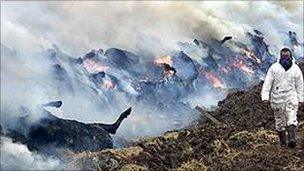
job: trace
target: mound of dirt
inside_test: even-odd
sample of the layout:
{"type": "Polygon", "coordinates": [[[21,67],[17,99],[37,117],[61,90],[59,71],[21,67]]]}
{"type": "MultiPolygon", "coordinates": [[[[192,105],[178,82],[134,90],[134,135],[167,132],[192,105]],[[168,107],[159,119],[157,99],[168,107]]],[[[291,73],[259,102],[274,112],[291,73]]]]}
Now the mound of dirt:
{"type": "MultiPolygon", "coordinates": [[[[298,117],[299,123],[297,137],[298,147],[295,149],[284,148],[279,145],[277,133],[274,129],[274,121],[273,112],[269,106],[262,103],[260,97],[262,83],[261,83],[245,91],[231,92],[224,101],[219,102],[218,109],[209,113],[223,124],[217,125],[210,121],[206,121],[203,117],[195,124],[182,130],[172,131],[166,133],[162,136],[153,138],[142,139],[132,144],[132,146],[127,148],[106,150],[92,153],[86,152],[74,155],[72,163],[74,168],[83,169],[110,170],[185,170],[193,171],[198,170],[304,170],[304,112],[299,110],[298,117]]],[[[303,62],[300,66],[303,72],[304,68],[303,62]]]]}

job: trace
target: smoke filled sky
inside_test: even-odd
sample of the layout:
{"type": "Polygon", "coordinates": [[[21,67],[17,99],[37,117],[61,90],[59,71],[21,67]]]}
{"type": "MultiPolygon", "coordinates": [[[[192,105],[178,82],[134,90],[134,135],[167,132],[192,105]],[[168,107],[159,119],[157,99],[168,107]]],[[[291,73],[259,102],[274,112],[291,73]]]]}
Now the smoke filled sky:
{"type": "Polygon", "coordinates": [[[273,1],[226,1],[179,2],[142,2],[136,1],[120,2],[116,1],[110,2],[68,1],[60,2],[54,1],[32,2],[21,2],[1,2],[1,43],[10,48],[22,51],[26,53],[49,47],[53,44],[57,45],[61,49],[71,55],[79,56],[93,48],[97,49],[101,48],[116,47],[133,51],[145,50],[153,53],[156,55],[174,49],[177,41],[191,41],[195,38],[204,39],[214,38],[219,39],[226,35],[233,35],[236,39],[243,40],[245,31],[251,31],[257,29],[265,33],[268,43],[272,46],[282,46],[283,42],[280,37],[281,32],[291,30],[296,32],[301,42],[303,41],[303,1],[271,2],[273,1]]]}

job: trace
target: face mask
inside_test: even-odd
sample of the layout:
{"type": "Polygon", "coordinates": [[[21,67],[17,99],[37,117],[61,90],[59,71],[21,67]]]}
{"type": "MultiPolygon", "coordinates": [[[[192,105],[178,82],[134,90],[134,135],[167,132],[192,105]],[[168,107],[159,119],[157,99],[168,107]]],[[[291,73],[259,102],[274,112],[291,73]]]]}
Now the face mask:
{"type": "Polygon", "coordinates": [[[285,70],[286,72],[292,65],[292,58],[287,58],[281,57],[280,59],[280,63],[283,67],[285,70]]]}

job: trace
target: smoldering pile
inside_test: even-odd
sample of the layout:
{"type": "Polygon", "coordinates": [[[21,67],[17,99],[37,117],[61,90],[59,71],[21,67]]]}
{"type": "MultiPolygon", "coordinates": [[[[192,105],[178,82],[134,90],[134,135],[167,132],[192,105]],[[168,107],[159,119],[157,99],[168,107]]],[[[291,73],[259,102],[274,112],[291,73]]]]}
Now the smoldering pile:
{"type": "MultiPolygon", "coordinates": [[[[134,119],[130,118],[127,123],[129,127],[123,127],[120,134],[132,137],[137,136],[159,134],[167,130],[180,129],[190,124],[197,119],[198,114],[193,106],[204,103],[193,98],[194,97],[201,100],[213,96],[215,101],[221,99],[226,93],[228,89],[243,89],[260,81],[269,65],[277,59],[269,50],[261,32],[247,33],[249,44],[241,43],[228,37],[221,40],[204,41],[195,39],[192,43],[179,43],[180,49],[166,56],[157,57],[152,61],[141,61],[142,57],[131,52],[115,48],[105,50],[94,50],[79,58],[74,58],[65,54],[55,47],[42,54],[43,58],[48,59],[51,70],[50,77],[55,88],[57,96],[70,105],[73,111],[77,111],[74,99],[86,99],[102,114],[97,118],[108,118],[113,119],[113,113],[117,113],[130,106],[135,106],[134,119]],[[155,124],[158,125],[155,131],[155,124]]],[[[57,117],[47,111],[49,118],[41,114],[37,122],[23,124],[31,114],[25,111],[31,111],[25,106],[20,106],[20,113],[15,120],[15,125],[10,124],[13,118],[2,118],[3,135],[12,137],[15,141],[24,143],[32,150],[48,151],[50,146],[58,148],[66,148],[76,152],[88,150],[97,151],[107,148],[113,148],[112,140],[104,128],[99,129],[93,124],[86,124],[76,121],[69,120],[68,113],[64,113],[62,117],[57,117]],[[33,137],[29,128],[38,128],[33,137]],[[84,136],[77,138],[76,133],[84,136]],[[45,137],[41,135],[51,135],[45,137]]],[[[85,113],[85,117],[78,111],[80,117],[75,119],[82,121],[86,118],[86,122],[92,123],[91,120],[96,120],[96,114],[85,113]]],[[[14,54],[10,50],[6,49],[7,53],[14,54]]],[[[303,57],[297,57],[298,61],[303,57]]],[[[7,112],[5,116],[11,116],[7,112]]]]}
{"type": "MultiPolygon", "coordinates": [[[[303,155],[304,139],[304,111],[300,110],[298,114],[299,124],[297,141],[299,145],[296,149],[292,150],[287,148],[282,148],[279,144],[277,135],[274,129],[274,124],[273,111],[260,100],[261,83],[252,87],[245,91],[239,91],[231,92],[224,101],[219,102],[219,109],[208,113],[222,123],[217,125],[203,117],[195,124],[185,129],[167,132],[162,136],[152,138],[140,139],[129,147],[121,149],[100,151],[95,153],[86,152],[75,155],[74,160],[70,163],[72,167],[84,169],[109,170],[266,170],[302,170],[304,165],[303,155]]],[[[304,72],[304,63],[300,63],[300,67],[304,72]]]]}
{"type": "MultiPolygon", "coordinates": [[[[201,104],[208,107],[215,105],[220,100],[224,98],[228,90],[235,89],[240,90],[256,84],[263,78],[268,67],[277,60],[275,55],[271,52],[262,32],[255,30],[251,33],[247,33],[247,43],[240,42],[231,36],[227,36],[220,40],[211,40],[205,41],[196,39],[190,43],[185,43],[179,42],[179,49],[176,50],[164,56],[151,57],[155,60],[142,60],[148,58],[144,55],[134,53],[116,48],[93,50],[84,56],[77,59],[62,55],[59,49],[50,50],[47,55],[54,63],[54,71],[60,95],[66,93],[75,94],[79,85],[85,86],[89,85],[90,96],[96,96],[96,105],[102,106],[100,110],[113,113],[117,113],[129,106],[135,106],[135,119],[131,118],[129,124],[123,129],[131,136],[155,135],[169,129],[182,128],[187,125],[197,118],[197,113],[194,109],[195,104],[201,104]],[[158,130],[152,129],[151,121],[158,123],[158,130]],[[112,106],[116,106],[120,111],[113,109],[112,106]],[[142,127],[141,131],[136,131],[142,127]],[[85,78],[86,82],[81,79],[85,78]]],[[[298,43],[296,34],[291,31],[285,34],[287,35],[286,40],[291,47],[302,48],[302,45],[298,43]]],[[[297,61],[303,60],[303,56],[294,56],[297,61]]]]}

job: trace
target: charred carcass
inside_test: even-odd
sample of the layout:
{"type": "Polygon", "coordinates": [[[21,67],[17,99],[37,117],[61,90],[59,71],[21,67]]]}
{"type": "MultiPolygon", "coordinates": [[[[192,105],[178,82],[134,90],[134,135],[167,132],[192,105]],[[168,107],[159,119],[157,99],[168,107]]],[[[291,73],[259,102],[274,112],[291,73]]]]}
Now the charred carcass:
{"type": "MultiPolygon", "coordinates": [[[[110,134],[115,134],[121,123],[130,114],[132,109],[130,108],[123,112],[116,121],[112,124],[94,123],[88,124],[80,122],[73,120],[58,118],[48,111],[43,108],[42,107],[43,117],[33,124],[29,125],[24,124],[24,128],[27,129],[26,133],[22,132],[19,130],[10,130],[6,131],[5,135],[10,137],[14,140],[26,144],[31,150],[35,150],[42,151],[47,147],[62,148],[66,148],[70,150],[75,152],[79,152],[87,150],[94,151],[98,151],[104,149],[113,147],[113,141],[110,134]]],[[[43,105],[43,107],[49,106],[58,108],[62,105],[62,101],[55,101],[43,105]]]]}

